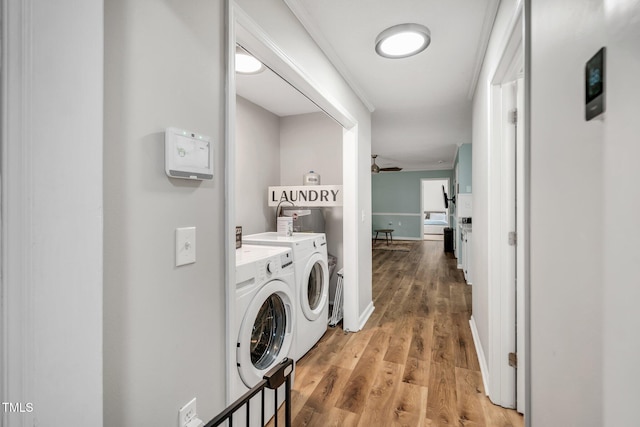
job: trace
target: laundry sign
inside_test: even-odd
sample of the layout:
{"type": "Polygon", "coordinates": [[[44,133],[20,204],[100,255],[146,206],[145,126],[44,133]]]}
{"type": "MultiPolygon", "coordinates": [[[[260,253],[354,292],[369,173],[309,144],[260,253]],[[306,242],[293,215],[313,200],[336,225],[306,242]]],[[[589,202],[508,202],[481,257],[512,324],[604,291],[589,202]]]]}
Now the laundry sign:
{"type": "Polygon", "coordinates": [[[307,186],[278,186],[268,187],[268,206],[277,206],[282,202],[289,202],[301,207],[320,207],[343,206],[343,185],[309,185],[307,186]]]}

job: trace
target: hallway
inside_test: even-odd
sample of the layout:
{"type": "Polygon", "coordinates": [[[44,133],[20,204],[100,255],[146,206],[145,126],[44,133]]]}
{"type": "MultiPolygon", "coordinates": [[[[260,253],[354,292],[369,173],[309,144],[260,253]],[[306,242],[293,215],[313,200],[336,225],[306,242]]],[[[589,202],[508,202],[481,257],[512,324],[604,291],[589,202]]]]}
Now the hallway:
{"type": "Polygon", "coordinates": [[[380,250],[373,250],[373,290],[375,311],[362,332],[347,335],[341,328],[330,329],[316,346],[298,362],[292,398],[293,426],[453,426],[519,427],[524,425],[523,417],[513,411],[494,406],[484,394],[481,375],[468,321],[471,311],[471,287],[464,284],[460,271],[456,269],[456,260],[442,251],[442,242],[432,241],[410,242],[411,252],[380,250]]]}

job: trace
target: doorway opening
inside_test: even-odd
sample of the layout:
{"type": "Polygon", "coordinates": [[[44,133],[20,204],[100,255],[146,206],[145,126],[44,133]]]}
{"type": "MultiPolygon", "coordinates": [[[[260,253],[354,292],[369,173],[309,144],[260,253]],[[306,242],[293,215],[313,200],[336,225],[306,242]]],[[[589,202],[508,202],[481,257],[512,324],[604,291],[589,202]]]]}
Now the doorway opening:
{"type": "MultiPolygon", "coordinates": [[[[234,306],[236,276],[235,271],[235,229],[239,206],[236,199],[240,197],[237,177],[236,126],[236,94],[235,55],[237,45],[241,46],[329,116],[341,126],[342,158],[342,184],[344,193],[342,211],[342,248],[344,268],[344,277],[349,277],[352,283],[358,283],[359,246],[359,224],[361,215],[364,223],[364,213],[358,212],[358,158],[358,122],[348,111],[313,81],[308,73],[283,52],[261,27],[257,24],[233,1],[228,1],[227,30],[227,117],[225,155],[225,190],[227,197],[227,203],[225,208],[226,250],[226,299],[227,385],[232,381],[230,376],[236,369],[236,337],[232,336],[231,326],[237,317],[234,306]]],[[[343,294],[343,330],[348,331],[359,331],[373,309],[373,303],[369,304],[364,313],[360,314],[359,301],[359,291],[357,286],[345,287],[343,294]]],[[[233,401],[229,387],[227,387],[227,401],[233,401]]]]}
{"type": "Polygon", "coordinates": [[[448,195],[450,192],[450,182],[449,178],[426,178],[421,180],[421,204],[422,226],[422,240],[444,240],[444,229],[450,227],[451,221],[449,208],[444,201],[444,190],[448,195]]]}

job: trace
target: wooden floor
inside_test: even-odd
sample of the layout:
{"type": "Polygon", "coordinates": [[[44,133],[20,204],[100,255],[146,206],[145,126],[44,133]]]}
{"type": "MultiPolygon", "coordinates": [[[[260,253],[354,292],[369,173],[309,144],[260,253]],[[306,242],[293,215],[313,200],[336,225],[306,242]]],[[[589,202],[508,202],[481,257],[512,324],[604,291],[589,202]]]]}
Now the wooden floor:
{"type": "MultiPolygon", "coordinates": [[[[368,426],[484,426],[489,427],[524,426],[523,417],[515,412],[493,405],[484,393],[481,374],[468,321],[471,313],[471,287],[465,284],[452,255],[443,253],[443,243],[438,241],[412,241],[410,252],[373,250],[373,297],[375,310],[364,329],[357,333],[345,333],[341,327],[330,328],[318,344],[297,363],[292,399],[292,426],[368,426]]],[[[281,409],[279,425],[284,426],[281,409]]]]}

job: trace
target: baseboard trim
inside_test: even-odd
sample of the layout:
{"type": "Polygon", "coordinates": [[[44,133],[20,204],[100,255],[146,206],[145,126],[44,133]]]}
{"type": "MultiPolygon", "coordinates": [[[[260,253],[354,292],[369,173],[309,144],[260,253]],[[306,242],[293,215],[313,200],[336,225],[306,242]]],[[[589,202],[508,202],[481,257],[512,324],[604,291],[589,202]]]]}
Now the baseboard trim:
{"type": "Polygon", "coordinates": [[[479,337],[475,321],[472,315],[469,321],[475,347],[481,371],[485,393],[488,397],[490,393],[489,390],[489,385],[488,378],[489,374],[487,362],[484,353],[479,337]]]}
{"type": "MultiPolygon", "coordinates": [[[[358,331],[362,330],[373,312],[375,308],[372,300],[367,307],[361,315],[359,320],[359,324],[358,331]]],[[[356,331],[349,331],[352,332],[358,332],[356,331]]]]}

